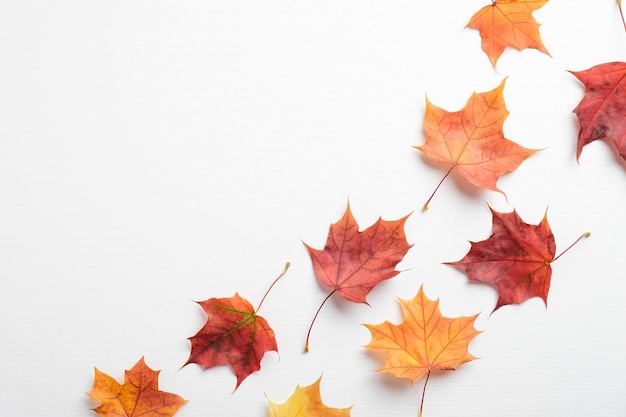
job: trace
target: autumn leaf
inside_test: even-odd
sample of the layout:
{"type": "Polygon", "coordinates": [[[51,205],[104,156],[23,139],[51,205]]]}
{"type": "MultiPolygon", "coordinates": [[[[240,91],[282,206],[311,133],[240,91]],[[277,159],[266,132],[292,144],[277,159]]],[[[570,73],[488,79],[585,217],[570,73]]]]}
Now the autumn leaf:
{"type": "Polygon", "coordinates": [[[512,47],[520,50],[528,48],[536,49],[550,56],[542,41],[539,32],[539,25],[531,13],[546,4],[549,0],[492,0],[491,4],[482,8],[471,17],[467,27],[478,29],[482,40],[482,48],[494,66],[506,47],[512,47]]]}
{"type": "Polygon", "coordinates": [[[381,281],[392,278],[400,272],[394,269],[411,247],[407,242],[404,231],[404,224],[410,214],[398,220],[390,221],[379,219],[371,226],[363,231],[358,231],[359,227],[351,212],[349,203],[345,213],[337,223],[331,225],[325,247],[321,250],[315,249],[304,243],[308,251],[312,261],[315,274],[320,283],[332,289],[331,293],[325,298],[317,311],[307,335],[304,351],[308,351],[310,333],[314,321],[325,302],[335,293],[349,301],[357,303],[366,303],[366,295],[381,281]]]}
{"type": "Polygon", "coordinates": [[[439,300],[433,301],[426,297],[422,286],[413,300],[399,299],[404,319],[398,326],[387,321],[378,325],[363,324],[371,331],[372,339],[366,348],[385,355],[386,359],[379,371],[389,373],[397,377],[410,379],[412,383],[426,376],[419,415],[422,415],[425,389],[432,371],[453,370],[465,363],[476,359],[468,350],[468,346],[472,339],[481,332],[474,329],[474,321],[478,315],[453,318],[444,317],[439,310],[439,300]]]}
{"type": "Polygon", "coordinates": [[[547,306],[547,298],[550,286],[552,271],[551,264],[561,256],[582,238],[591,234],[585,233],[559,255],[555,257],[556,247],[554,237],[545,214],[540,224],[535,225],[524,223],[515,210],[510,213],[500,213],[490,208],[493,218],[492,234],[487,240],[471,243],[471,249],[461,261],[446,263],[465,272],[470,281],[486,283],[494,287],[498,294],[498,300],[493,312],[504,305],[521,303],[533,297],[540,297],[547,306]]]}
{"type": "Polygon", "coordinates": [[[190,357],[183,366],[193,363],[197,363],[205,369],[220,365],[230,365],[236,376],[237,381],[236,388],[253,372],[260,370],[260,362],[265,353],[269,351],[278,351],[275,335],[268,322],[257,313],[270,290],[286,272],[290,265],[288,262],[283,272],[276,278],[267,291],[256,310],[249,302],[237,293],[231,298],[212,298],[198,303],[207,315],[206,323],[194,336],[189,338],[191,345],[190,357]]]}
{"type": "Polygon", "coordinates": [[[320,393],[320,388],[321,376],[316,382],[311,385],[304,387],[297,386],[295,391],[284,404],[277,404],[268,399],[269,405],[269,417],[350,417],[350,411],[351,407],[345,408],[331,408],[326,406],[322,401],[320,393]]]}
{"type": "Polygon", "coordinates": [[[574,111],[579,121],[580,129],[578,137],[576,159],[578,160],[584,146],[597,139],[606,138],[614,144],[621,158],[626,162],[626,102],[624,98],[626,94],[626,62],[612,62],[595,66],[587,70],[576,72],[571,71],[583,84],[585,88],[584,96],[574,111]]]}
{"type": "Polygon", "coordinates": [[[88,395],[93,399],[101,403],[93,410],[102,417],[172,417],[186,401],[181,397],[175,394],[158,390],[158,383],[159,371],[153,370],[146,365],[142,357],[130,370],[125,371],[124,384],[120,384],[113,378],[96,369],[92,391],[88,395]]]}
{"type": "Polygon", "coordinates": [[[502,193],[496,186],[497,179],[505,173],[515,170],[525,159],[538,151],[525,148],[505,138],[502,129],[504,121],[509,113],[504,102],[503,91],[506,77],[496,89],[482,93],[473,93],[463,109],[456,112],[449,112],[434,105],[427,99],[424,123],[426,141],[424,145],[414,147],[435,162],[451,164],[447,172],[423,207],[425,211],[432,198],[447,176],[453,171],[473,185],[502,193]]]}

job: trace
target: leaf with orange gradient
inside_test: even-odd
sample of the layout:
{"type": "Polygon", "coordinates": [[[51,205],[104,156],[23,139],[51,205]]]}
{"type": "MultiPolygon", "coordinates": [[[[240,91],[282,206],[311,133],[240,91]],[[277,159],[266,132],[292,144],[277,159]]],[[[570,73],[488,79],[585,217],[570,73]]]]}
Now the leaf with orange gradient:
{"type": "Polygon", "coordinates": [[[531,14],[546,4],[549,0],[492,0],[492,4],[485,6],[472,16],[467,26],[473,28],[478,29],[482,40],[482,49],[488,56],[493,66],[494,66],[506,47],[512,47],[520,50],[528,48],[536,49],[546,54],[550,55],[543,43],[539,31],[539,24],[531,14]]]}
{"type": "Polygon", "coordinates": [[[446,263],[465,272],[470,281],[485,283],[494,287],[498,294],[498,300],[493,312],[504,305],[517,304],[534,297],[540,297],[546,305],[552,274],[551,264],[555,261],[582,238],[590,235],[585,233],[559,255],[555,256],[556,246],[554,237],[545,214],[539,225],[525,223],[515,211],[508,213],[500,213],[490,208],[493,218],[492,234],[487,240],[471,243],[470,251],[459,261],[446,263]]]}
{"type": "MultiPolygon", "coordinates": [[[[398,326],[386,321],[378,325],[364,324],[371,331],[372,339],[365,347],[375,352],[385,354],[386,360],[378,372],[387,372],[397,377],[406,378],[414,382],[426,376],[424,391],[429,378],[432,371],[453,370],[464,363],[477,359],[468,352],[468,346],[472,339],[480,333],[474,327],[474,321],[478,315],[453,318],[444,317],[439,310],[439,300],[432,301],[424,295],[423,285],[414,299],[410,300],[399,299],[404,319],[398,326]]],[[[422,393],[422,404],[420,408],[420,417],[422,413],[423,397],[422,393]]]]}
{"type": "Polygon", "coordinates": [[[95,400],[101,403],[93,410],[102,417],[172,417],[186,401],[181,397],[175,394],[158,390],[158,383],[159,371],[154,371],[146,365],[142,357],[137,364],[130,370],[125,371],[124,384],[120,384],[113,378],[95,369],[95,376],[92,390],[88,395],[95,400]]]}
{"type": "Polygon", "coordinates": [[[350,411],[351,407],[339,409],[327,407],[322,401],[320,393],[320,388],[321,376],[316,382],[311,385],[304,387],[297,386],[295,391],[284,404],[277,404],[268,399],[269,405],[269,417],[350,417],[350,411]]]}
{"type": "Polygon", "coordinates": [[[579,122],[580,128],[577,145],[576,158],[578,160],[584,146],[598,139],[606,139],[613,144],[622,160],[626,161],[626,101],[624,97],[626,93],[626,62],[610,62],[597,65],[584,71],[569,71],[584,85],[585,91],[583,98],[574,110],[579,122]]]}
{"type": "Polygon", "coordinates": [[[253,372],[260,370],[261,361],[265,353],[269,351],[278,351],[274,332],[265,319],[257,314],[265,298],[271,289],[286,272],[290,265],[288,262],[283,272],[276,278],[267,291],[256,310],[249,302],[237,293],[233,297],[225,298],[212,298],[198,303],[207,315],[207,319],[203,327],[193,336],[189,338],[191,345],[191,352],[185,366],[191,363],[196,363],[207,369],[220,365],[230,365],[237,379],[236,388],[253,372]]]}
{"type": "Polygon", "coordinates": [[[423,207],[425,211],[430,201],[445,178],[453,171],[473,185],[502,193],[496,186],[497,179],[505,173],[515,170],[526,158],[538,151],[525,148],[505,138],[502,130],[504,121],[509,113],[504,102],[503,91],[505,85],[506,77],[496,89],[482,93],[473,93],[463,109],[455,112],[449,112],[434,105],[427,99],[424,123],[426,141],[424,145],[415,147],[432,161],[449,164],[450,168],[423,207]]]}
{"type": "MultiPolygon", "coordinates": [[[[409,215],[395,221],[387,221],[380,218],[371,226],[363,231],[359,231],[359,227],[351,212],[349,203],[344,215],[337,223],[331,225],[325,247],[321,250],[315,249],[304,243],[312,260],[315,274],[320,283],[333,289],[321,304],[318,313],[328,298],[336,293],[346,300],[357,303],[366,303],[366,295],[381,281],[394,277],[400,272],[394,269],[412,246],[407,242],[404,230],[404,225],[409,215]]],[[[308,334],[305,345],[305,351],[308,351],[308,334]]]]}

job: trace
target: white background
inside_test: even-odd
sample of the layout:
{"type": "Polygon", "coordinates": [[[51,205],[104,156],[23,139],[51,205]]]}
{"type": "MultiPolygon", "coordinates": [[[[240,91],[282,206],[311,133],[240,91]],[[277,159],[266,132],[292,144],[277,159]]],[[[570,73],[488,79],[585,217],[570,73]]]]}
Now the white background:
{"type": "Polygon", "coordinates": [[[363,349],[371,335],[360,323],[401,322],[397,297],[412,298],[423,282],[427,297],[439,299],[446,316],[480,314],[475,326],[483,331],[470,345],[470,352],[481,359],[431,377],[426,395],[424,416],[626,416],[626,261],[625,250],[626,167],[607,143],[599,140],[585,147],[578,164],[574,158],[578,124],[572,111],[583,95],[583,87],[567,70],[582,70],[604,62],[626,60],[626,38],[615,0],[553,0],[534,14],[551,57],[534,50],[506,50],[494,69],[481,49],[478,31],[464,27],[486,0],[416,1],[150,1],[0,1],[0,399],[0,415],[15,417],[91,416],[97,403],[88,398],[95,367],[119,380],[143,356],[150,367],[161,370],[160,386],[189,400],[176,416],[267,416],[267,398],[283,404],[298,385],[309,385],[322,375],[322,398],[329,407],[352,407],[351,416],[417,416],[422,384],[375,372],[384,359],[363,349]],[[423,144],[422,124],[426,93],[433,103],[454,112],[464,106],[471,93],[494,89],[506,75],[505,100],[511,113],[504,125],[505,136],[528,148],[545,148],[497,183],[509,198],[448,178],[424,214],[419,210],[447,168],[429,163],[411,146],[423,144]],[[499,211],[517,210],[525,222],[538,223],[547,209],[559,253],[585,231],[593,233],[555,263],[547,310],[539,298],[489,314],[498,298],[491,287],[468,283],[462,272],[440,263],[463,258],[471,241],[487,239],[491,231],[491,218],[486,202],[499,211]],[[348,200],[362,229],[379,218],[397,219],[413,211],[405,227],[412,248],[398,268],[404,272],[376,287],[368,298],[370,307],[334,298],[324,307],[313,330],[310,354],[302,353],[306,330],[318,306],[329,290],[317,284],[303,242],[323,248],[330,223],[341,218],[348,200]],[[280,354],[267,353],[261,367],[234,392],[235,378],[228,366],[204,371],[194,364],[181,368],[190,352],[189,338],[202,326],[205,317],[193,300],[231,296],[237,291],[255,306],[288,260],[293,266],[269,295],[260,312],[276,331],[280,354]]]}

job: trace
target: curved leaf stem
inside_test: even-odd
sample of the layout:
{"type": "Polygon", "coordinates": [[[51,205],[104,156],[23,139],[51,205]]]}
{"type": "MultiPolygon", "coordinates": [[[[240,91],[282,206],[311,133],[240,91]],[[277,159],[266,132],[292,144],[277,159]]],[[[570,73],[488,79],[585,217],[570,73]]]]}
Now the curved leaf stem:
{"type": "Polygon", "coordinates": [[[575,241],[562,252],[551,261],[552,262],[556,261],[559,258],[566,252],[579,242],[582,239],[590,236],[591,233],[589,232],[585,232],[575,241]]]}
{"type": "Polygon", "coordinates": [[[622,10],[621,0],[617,0],[619,10],[620,14],[624,26],[625,32],[626,30],[626,21],[624,17],[623,8],[622,10]]]}
{"type": "Polygon", "coordinates": [[[287,262],[283,271],[273,282],[269,287],[265,294],[264,295],[255,311],[255,313],[257,313],[261,307],[265,299],[270,291],[273,287],[286,273],[290,266],[290,262],[287,262]]]}
{"type": "Polygon", "coordinates": [[[453,164],[449,169],[441,180],[438,184],[435,189],[422,208],[422,211],[426,211],[428,210],[428,206],[435,194],[442,184],[443,182],[452,171],[455,168],[456,164],[453,164]]]}
{"type": "Polygon", "coordinates": [[[337,290],[335,289],[323,300],[314,316],[307,333],[304,350],[305,353],[309,351],[309,341],[311,332],[313,325],[317,318],[323,306],[327,301],[337,290]]]}
{"type": "Polygon", "coordinates": [[[420,405],[419,413],[418,417],[422,417],[422,413],[424,401],[425,394],[426,388],[430,375],[431,371],[429,370],[426,377],[423,388],[422,397],[420,405]]]}

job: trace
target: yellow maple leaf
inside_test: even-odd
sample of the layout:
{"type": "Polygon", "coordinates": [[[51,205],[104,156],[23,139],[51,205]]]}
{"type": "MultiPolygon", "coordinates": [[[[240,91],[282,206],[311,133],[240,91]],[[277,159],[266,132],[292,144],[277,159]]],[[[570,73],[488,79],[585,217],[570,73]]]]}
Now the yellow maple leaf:
{"type": "Polygon", "coordinates": [[[268,399],[269,405],[269,417],[350,417],[350,411],[351,407],[345,408],[331,408],[326,406],[322,401],[320,393],[320,388],[321,376],[316,382],[311,385],[304,387],[297,386],[294,392],[284,404],[277,404],[268,399]]]}

